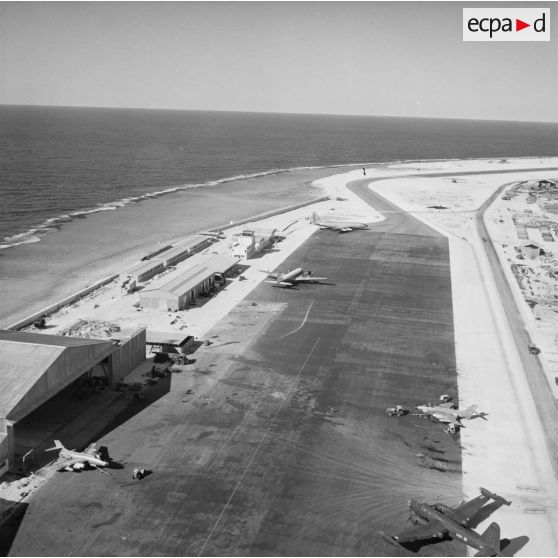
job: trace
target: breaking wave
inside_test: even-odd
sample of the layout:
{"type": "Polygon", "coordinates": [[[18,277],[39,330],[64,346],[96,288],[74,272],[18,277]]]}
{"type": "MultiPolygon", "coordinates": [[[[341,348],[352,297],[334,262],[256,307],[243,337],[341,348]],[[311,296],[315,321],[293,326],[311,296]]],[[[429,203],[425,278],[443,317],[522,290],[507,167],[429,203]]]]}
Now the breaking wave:
{"type": "Polygon", "coordinates": [[[52,231],[58,230],[65,224],[76,219],[85,218],[89,215],[103,211],[116,210],[132,203],[138,203],[189,189],[214,187],[223,184],[248,179],[302,170],[308,170],[324,168],[330,168],[347,167],[362,164],[370,165],[372,163],[351,163],[347,164],[297,167],[282,169],[276,169],[250,174],[241,174],[221,179],[214,180],[203,183],[180,185],[160,190],[101,204],[89,209],[80,210],[50,218],[24,232],[4,238],[0,244],[0,250],[2,250],[24,244],[39,242],[42,236],[52,231]]]}

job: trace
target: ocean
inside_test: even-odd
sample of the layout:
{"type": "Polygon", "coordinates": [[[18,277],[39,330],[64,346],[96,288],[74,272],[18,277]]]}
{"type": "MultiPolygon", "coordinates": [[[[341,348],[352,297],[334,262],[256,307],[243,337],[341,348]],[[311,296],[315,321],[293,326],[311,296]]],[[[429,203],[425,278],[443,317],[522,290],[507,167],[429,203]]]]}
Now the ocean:
{"type": "Polygon", "coordinates": [[[382,117],[339,116],[155,110],[0,106],[0,249],[5,250],[21,244],[39,242],[43,236],[71,221],[92,213],[111,210],[147,199],[167,195],[179,189],[207,188],[225,184],[233,189],[238,179],[261,176],[298,168],[308,168],[402,160],[558,155],[558,124],[382,117]]]}

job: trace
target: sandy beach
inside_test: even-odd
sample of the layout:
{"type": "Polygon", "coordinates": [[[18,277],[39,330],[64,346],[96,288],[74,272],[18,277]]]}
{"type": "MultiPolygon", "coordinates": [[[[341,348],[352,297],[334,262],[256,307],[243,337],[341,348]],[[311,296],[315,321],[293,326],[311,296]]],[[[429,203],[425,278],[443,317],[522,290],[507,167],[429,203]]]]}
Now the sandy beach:
{"type": "Polygon", "coordinates": [[[159,246],[167,244],[194,233],[316,197],[320,191],[308,185],[313,180],[331,174],[332,169],[313,169],[288,172],[228,183],[208,188],[196,188],[125,206],[116,210],[99,212],[63,225],[60,230],[44,235],[40,241],[4,250],[0,253],[0,325],[6,326],[109,275],[119,272],[159,246]]]}

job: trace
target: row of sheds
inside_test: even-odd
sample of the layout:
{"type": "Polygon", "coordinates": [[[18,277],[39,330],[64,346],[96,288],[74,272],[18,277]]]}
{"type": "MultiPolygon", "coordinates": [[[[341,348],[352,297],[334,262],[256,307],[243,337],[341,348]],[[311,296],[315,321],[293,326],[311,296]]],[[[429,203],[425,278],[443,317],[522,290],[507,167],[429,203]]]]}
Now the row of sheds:
{"type": "Polygon", "coordinates": [[[212,244],[212,238],[200,235],[195,235],[187,239],[183,242],[151,258],[150,260],[141,262],[131,268],[126,272],[126,276],[132,281],[136,283],[141,283],[147,281],[156,275],[162,272],[167,267],[175,265],[212,244]]]}

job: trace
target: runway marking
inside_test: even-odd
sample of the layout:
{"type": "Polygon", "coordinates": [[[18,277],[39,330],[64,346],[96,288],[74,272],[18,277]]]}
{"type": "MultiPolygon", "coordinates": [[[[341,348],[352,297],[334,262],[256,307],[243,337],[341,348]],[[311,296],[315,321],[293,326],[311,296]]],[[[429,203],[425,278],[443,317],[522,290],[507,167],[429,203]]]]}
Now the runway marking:
{"type": "Polygon", "coordinates": [[[314,301],[312,301],[309,306],[302,322],[296,329],[280,337],[279,339],[283,339],[295,333],[300,330],[304,326],[306,322],[312,306],[314,301]]]}
{"type": "Polygon", "coordinates": [[[318,337],[315,342],[295,378],[287,396],[278,408],[265,430],[263,436],[250,459],[220,514],[210,532],[203,546],[197,556],[201,556],[213,535],[225,512],[233,498],[247,472],[254,460],[281,410],[290,397],[295,388],[298,384],[300,377],[304,369],[311,357],[321,337],[318,337]]]}

